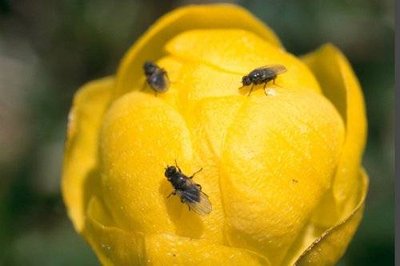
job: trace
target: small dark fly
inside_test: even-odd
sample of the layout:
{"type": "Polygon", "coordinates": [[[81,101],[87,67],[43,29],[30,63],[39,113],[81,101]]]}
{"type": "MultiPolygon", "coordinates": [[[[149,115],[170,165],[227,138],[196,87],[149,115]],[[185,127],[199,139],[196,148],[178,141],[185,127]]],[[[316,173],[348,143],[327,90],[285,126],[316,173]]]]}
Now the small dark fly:
{"type": "Polygon", "coordinates": [[[146,78],[146,80],[149,85],[156,93],[159,92],[165,92],[168,88],[169,83],[167,73],[164,69],[159,67],[158,65],[152,62],[148,61],[146,61],[143,66],[143,68],[146,78]]]}
{"type": "Polygon", "coordinates": [[[248,74],[242,77],[242,82],[243,86],[247,86],[252,85],[248,94],[249,95],[250,95],[253,89],[254,85],[264,84],[264,92],[265,90],[266,84],[272,80],[275,85],[275,80],[277,77],[277,75],[281,74],[287,71],[286,67],[282,65],[268,65],[270,66],[265,66],[257,68],[253,70],[248,74]]]}
{"type": "Polygon", "coordinates": [[[190,176],[186,176],[181,170],[177,164],[175,166],[168,166],[165,170],[165,175],[174,188],[174,191],[169,194],[168,198],[172,195],[178,195],[180,198],[182,203],[186,203],[189,209],[200,215],[205,215],[211,213],[212,207],[207,195],[202,191],[202,186],[196,183],[191,179],[198,173],[202,170],[202,168],[190,176]]]}

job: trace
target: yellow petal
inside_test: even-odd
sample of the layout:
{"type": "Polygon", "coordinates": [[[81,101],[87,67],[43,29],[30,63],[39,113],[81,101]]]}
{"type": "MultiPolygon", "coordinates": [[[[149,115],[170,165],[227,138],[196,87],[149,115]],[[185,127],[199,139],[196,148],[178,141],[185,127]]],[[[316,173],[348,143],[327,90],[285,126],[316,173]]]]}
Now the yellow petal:
{"type": "Polygon", "coordinates": [[[352,211],[349,216],[344,218],[344,220],[328,230],[324,232],[322,236],[315,241],[300,257],[296,262],[295,265],[334,265],[342,257],[360,222],[363,214],[365,200],[368,188],[368,178],[364,170],[361,170],[359,176],[361,185],[359,188],[360,191],[357,206],[352,211]]]}
{"type": "Polygon", "coordinates": [[[212,164],[218,164],[216,160],[220,160],[222,154],[225,137],[230,126],[234,120],[246,98],[241,96],[233,96],[229,97],[219,97],[204,99],[197,104],[194,109],[196,110],[196,116],[192,116],[188,119],[188,123],[191,125],[192,131],[197,134],[193,134],[194,141],[193,142],[196,146],[197,153],[205,162],[212,164]]]}
{"type": "Polygon", "coordinates": [[[360,168],[362,156],[366,140],[366,116],[363,95],[357,79],[348,61],[338,49],[332,45],[328,44],[323,46],[317,51],[305,56],[303,60],[310,68],[314,73],[320,84],[323,93],[335,106],[345,123],[346,136],[341,157],[333,185],[332,198],[328,195],[321,206],[319,215],[317,212],[315,219],[318,220],[321,226],[329,226],[336,223],[339,218],[346,217],[353,209],[359,196],[357,193],[361,181],[358,174],[360,168]],[[330,210],[329,213],[325,210],[330,210]]]}
{"type": "Polygon", "coordinates": [[[194,109],[197,115],[188,117],[187,122],[192,133],[192,142],[194,146],[196,160],[192,162],[202,166],[203,170],[199,176],[195,178],[195,181],[202,185],[204,191],[210,198],[213,210],[203,222],[204,229],[202,237],[208,239],[215,243],[223,243],[225,238],[224,235],[224,225],[225,215],[223,206],[221,201],[220,184],[220,169],[222,148],[226,134],[243,101],[244,97],[238,96],[233,96],[229,97],[219,97],[204,99],[198,102],[194,109]]]}
{"type": "Polygon", "coordinates": [[[104,205],[98,198],[93,197],[90,202],[88,208],[88,214],[85,221],[86,221],[83,234],[95,252],[102,265],[144,265],[145,250],[144,235],[140,233],[134,233],[123,230],[105,221],[109,219],[109,214],[105,212],[104,205]]]}
{"type": "Polygon", "coordinates": [[[162,234],[158,235],[151,235],[146,238],[146,262],[150,265],[233,265],[249,265],[266,266],[271,265],[267,259],[255,253],[248,250],[220,245],[214,244],[206,240],[193,239],[176,236],[168,234],[162,234]]]}
{"type": "Polygon", "coordinates": [[[105,117],[100,142],[101,147],[100,152],[101,163],[100,167],[103,175],[103,196],[107,205],[111,211],[116,222],[121,228],[128,230],[139,230],[145,233],[174,231],[175,223],[180,223],[178,219],[184,205],[174,198],[166,198],[173,189],[164,175],[165,167],[174,164],[175,159],[183,169],[189,169],[189,173],[198,169],[186,167],[193,157],[192,146],[189,133],[184,121],[177,111],[160,99],[151,95],[138,92],[132,92],[121,97],[112,104],[105,117]]]}
{"type": "MultiPolygon", "coordinates": [[[[213,265],[217,264],[230,265],[270,265],[267,259],[248,250],[215,244],[207,240],[203,240],[183,237],[165,233],[159,234],[147,234],[145,235],[140,232],[133,232],[122,230],[109,221],[109,215],[102,201],[95,197],[93,197],[89,204],[85,230],[83,233],[93,248],[99,259],[103,265],[213,265]]],[[[187,222],[186,226],[191,226],[187,222]]]]}
{"type": "Polygon", "coordinates": [[[142,66],[145,60],[156,60],[164,54],[162,48],[169,39],[181,32],[192,29],[198,29],[219,28],[224,29],[234,28],[247,30],[255,33],[268,42],[275,46],[280,46],[280,42],[272,30],[266,26],[246,10],[235,5],[223,4],[213,4],[215,5],[189,6],[181,7],[169,13],[162,17],[132,46],[124,57],[117,73],[116,86],[113,96],[117,97],[136,88],[137,81],[143,76],[142,66]]]}
{"type": "Polygon", "coordinates": [[[344,135],[343,123],[339,115],[331,104],[321,95],[310,92],[295,92],[282,89],[275,96],[265,97],[248,97],[248,101],[240,109],[226,136],[222,156],[221,190],[227,225],[227,236],[231,245],[250,248],[269,258],[273,265],[278,265],[294,240],[308,221],[309,216],[325,192],[330,188],[332,176],[339,157],[344,135]]]}
{"type": "Polygon", "coordinates": [[[69,115],[67,138],[66,142],[63,166],[62,189],[64,200],[68,210],[68,213],[74,225],[76,230],[81,231],[82,230],[85,213],[85,207],[90,196],[93,191],[92,185],[88,185],[88,178],[92,175],[97,163],[97,154],[98,134],[104,112],[110,100],[114,82],[113,78],[110,77],[88,83],[81,88],[75,95],[72,108],[69,115]]]}
{"type": "MultiPolygon", "coordinates": [[[[319,86],[312,72],[299,59],[280,48],[275,46],[256,35],[255,33],[239,29],[201,29],[186,31],[179,34],[169,41],[166,45],[167,52],[176,57],[191,62],[203,63],[228,73],[237,75],[235,84],[233,78],[230,83],[238,88],[242,87],[240,79],[254,69],[268,65],[281,64],[287,68],[287,72],[278,76],[276,82],[278,86],[290,89],[315,91],[320,92],[319,86]]],[[[209,77],[205,75],[203,79],[216,80],[220,78],[209,77]]],[[[232,89],[233,93],[239,91],[232,89]]]]}
{"type": "MultiPolygon", "coordinates": [[[[241,81],[241,76],[237,74],[225,72],[209,65],[203,64],[200,62],[190,62],[190,64],[182,64],[183,66],[179,76],[175,76],[171,75],[171,87],[176,86],[180,94],[180,108],[188,107],[191,104],[197,104],[195,102],[204,98],[217,97],[235,95],[240,95],[241,81]]],[[[166,58],[178,58],[180,57],[169,56],[166,58]]],[[[170,64],[165,64],[169,67],[170,64]]],[[[181,62],[185,62],[182,59],[181,62]]]]}

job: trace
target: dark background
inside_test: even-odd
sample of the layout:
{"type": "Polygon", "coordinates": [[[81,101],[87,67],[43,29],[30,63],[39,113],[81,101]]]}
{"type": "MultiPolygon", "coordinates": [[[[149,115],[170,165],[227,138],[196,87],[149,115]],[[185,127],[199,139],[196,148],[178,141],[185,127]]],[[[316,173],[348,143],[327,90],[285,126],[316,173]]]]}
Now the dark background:
{"type": "MultiPolygon", "coordinates": [[[[193,3],[210,3],[215,1],[150,1],[64,0],[55,1],[47,0],[23,1],[0,0],[0,225],[0,265],[98,265],[97,260],[82,238],[75,233],[67,217],[60,193],[60,173],[68,110],[74,93],[83,83],[115,72],[118,63],[129,46],[161,15],[178,6],[193,3]]],[[[287,50],[297,55],[309,52],[326,42],[333,42],[348,56],[363,87],[367,106],[369,126],[368,144],[364,158],[364,165],[370,175],[370,186],[364,219],[340,265],[394,265],[394,37],[394,1],[387,0],[283,1],[231,1],[246,7],[276,31],[287,50]]]]}

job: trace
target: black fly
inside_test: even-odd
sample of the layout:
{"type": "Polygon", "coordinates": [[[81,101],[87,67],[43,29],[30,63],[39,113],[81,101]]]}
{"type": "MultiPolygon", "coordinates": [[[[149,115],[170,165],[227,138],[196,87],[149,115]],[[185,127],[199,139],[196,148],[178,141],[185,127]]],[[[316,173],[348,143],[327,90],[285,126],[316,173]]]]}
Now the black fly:
{"type": "Polygon", "coordinates": [[[165,92],[168,88],[168,81],[167,72],[154,63],[149,61],[146,61],[143,66],[143,69],[146,77],[146,81],[155,92],[165,92]]]}
{"type": "Polygon", "coordinates": [[[268,66],[264,66],[253,70],[248,74],[244,76],[243,75],[242,82],[243,86],[245,86],[252,85],[248,95],[250,95],[253,89],[254,85],[264,84],[264,91],[268,82],[272,80],[275,85],[275,80],[277,76],[278,75],[283,73],[287,71],[286,67],[282,65],[270,65],[268,66]]]}
{"type": "Polygon", "coordinates": [[[186,176],[181,170],[177,164],[175,166],[168,166],[165,170],[165,175],[174,188],[174,191],[169,194],[168,198],[172,195],[178,195],[180,198],[182,203],[188,204],[189,209],[200,215],[205,215],[211,213],[212,207],[207,195],[202,191],[202,186],[192,181],[192,179],[196,174],[202,170],[202,168],[190,176],[186,176]]]}

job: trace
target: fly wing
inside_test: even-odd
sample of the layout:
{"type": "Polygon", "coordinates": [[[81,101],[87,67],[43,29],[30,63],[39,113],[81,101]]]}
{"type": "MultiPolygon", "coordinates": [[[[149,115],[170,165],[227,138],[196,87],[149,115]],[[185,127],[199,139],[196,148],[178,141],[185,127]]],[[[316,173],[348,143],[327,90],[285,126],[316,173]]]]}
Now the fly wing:
{"type": "Polygon", "coordinates": [[[207,195],[201,191],[197,191],[200,193],[196,194],[189,191],[184,191],[186,192],[182,192],[182,196],[185,198],[185,202],[190,208],[190,210],[192,210],[196,213],[200,215],[204,215],[209,214],[212,210],[212,206],[209,200],[207,195]]]}
{"type": "Polygon", "coordinates": [[[287,71],[287,68],[284,66],[280,64],[274,64],[270,65],[266,65],[258,68],[255,70],[268,70],[275,73],[277,75],[281,74],[287,71]]]}
{"type": "Polygon", "coordinates": [[[200,201],[198,202],[188,202],[189,207],[196,213],[200,215],[204,215],[209,214],[212,210],[212,206],[210,201],[209,200],[207,195],[201,191],[200,192],[199,196],[200,201]]]}
{"type": "Polygon", "coordinates": [[[152,88],[158,92],[163,92],[167,90],[168,88],[168,80],[164,73],[158,70],[159,71],[154,72],[152,75],[148,76],[147,81],[152,88]]]}

